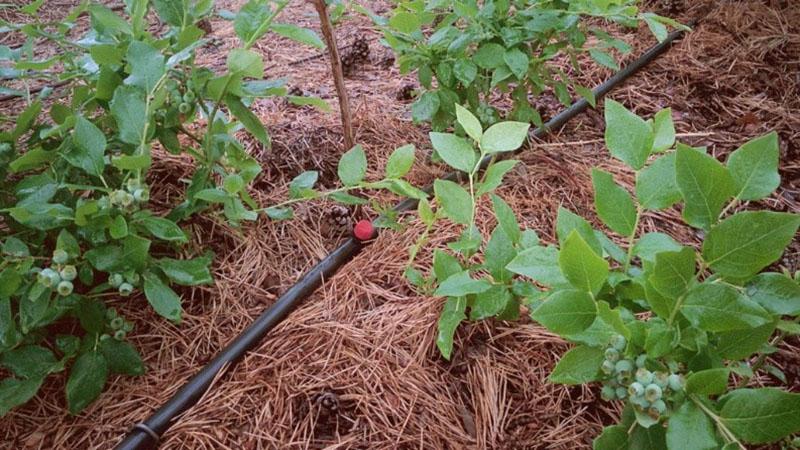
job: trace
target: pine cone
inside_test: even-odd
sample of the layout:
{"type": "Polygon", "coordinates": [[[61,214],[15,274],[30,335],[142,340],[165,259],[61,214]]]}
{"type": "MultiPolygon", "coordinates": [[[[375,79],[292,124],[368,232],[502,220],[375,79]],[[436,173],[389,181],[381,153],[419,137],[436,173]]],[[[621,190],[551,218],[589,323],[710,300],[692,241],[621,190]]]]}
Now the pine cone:
{"type": "Polygon", "coordinates": [[[353,42],[348,49],[343,52],[340,58],[344,74],[347,76],[354,72],[357,65],[367,60],[368,60],[370,52],[369,46],[365,38],[359,35],[353,42]]]}

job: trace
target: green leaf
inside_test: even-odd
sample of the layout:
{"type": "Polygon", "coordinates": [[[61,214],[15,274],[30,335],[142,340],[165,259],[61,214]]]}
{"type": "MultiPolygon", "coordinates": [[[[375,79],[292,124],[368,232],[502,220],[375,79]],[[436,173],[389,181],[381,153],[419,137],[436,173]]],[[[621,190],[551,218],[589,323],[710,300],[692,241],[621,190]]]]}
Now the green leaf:
{"type": "Polygon", "coordinates": [[[603,349],[579,345],[570,350],[565,354],[561,358],[548,377],[548,381],[555,383],[569,385],[577,385],[591,382],[596,380],[600,366],[604,358],[603,349]]]}
{"type": "Polygon", "coordinates": [[[0,355],[0,365],[8,369],[19,377],[29,379],[39,379],[43,378],[50,373],[60,370],[61,366],[51,351],[44,347],[36,345],[25,345],[6,352],[0,355]]]}
{"type": "Polygon", "coordinates": [[[140,88],[146,93],[152,92],[159,80],[164,74],[166,69],[164,56],[160,52],[160,51],[145,43],[140,41],[134,41],[129,44],[127,54],[127,58],[131,72],[128,78],[124,81],[126,85],[135,86],[140,88]]]}
{"type": "Polygon", "coordinates": [[[223,183],[223,188],[228,194],[233,195],[238,193],[242,191],[245,187],[245,183],[241,175],[235,173],[231,173],[224,176],[223,183]]]}
{"type": "Polygon", "coordinates": [[[137,236],[129,234],[123,241],[123,252],[120,263],[138,270],[143,269],[149,260],[149,250],[151,242],[150,240],[137,236]]]}
{"type": "Polygon", "coordinates": [[[596,295],[605,283],[609,273],[609,264],[592,250],[577,231],[573,231],[565,241],[559,254],[559,266],[566,279],[576,288],[596,295]]]}
{"type": "Polygon", "coordinates": [[[470,86],[477,76],[478,67],[471,61],[466,59],[458,59],[455,63],[453,68],[455,77],[465,86],[470,86]]]}
{"type": "Polygon", "coordinates": [[[318,49],[324,49],[325,45],[321,38],[313,30],[290,24],[278,23],[274,23],[270,26],[270,30],[282,36],[303,44],[309,45],[318,49]]]}
{"type": "Polygon", "coordinates": [[[751,140],[732,153],[727,160],[727,166],[736,188],[736,198],[743,200],[757,200],[769,196],[780,184],[780,176],[778,172],[779,154],[778,136],[775,131],[761,137],[751,140]]]}
{"type": "Polygon", "coordinates": [[[433,296],[450,297],[456,297],[465,296],[471,294],[475,294],[486,291],[491,288],[491,284],[487,281],[482,279],[478,280],[472,279],[468,270],[464,270],[450,276],[440,283],[433,296]]]}
{"type": "Polygon", "coordinates": [[[556,232],[560,245],[563,246],[567,238],[573,231],[577,231],[585,241],[597,255],[602,255],[602,246],[593,229],[590,223],[580,216],[559,205],[556,221],[556,232]]]}
{"type": "Polygon", "coordinates": [[[659,42],[662,42],[667,39],[668,35],[667,27],[656,19],[657,15],[650,13],[645,13],[641,15],[650,30],[659,42]]]}
{"type": "Polygon", "coordinates": [[[471,320],[480,320],[497,315],[502,312],[513,299],[512,294],[506,286],[496,285],[485,291],[476,294],[471,306],[470,317],[471,320]]]}
{"type": "Polygon", "coordinates": [[[229,194],[223,190],[218,188],[208,188],[210,189],[205,189],[198,192],[194,195],[194,199],[201,200],[213,203],[223,203],[227,201],[231,198],[229,194]]]}
{"type": "Polygon", "coordinates": [[[242,123],[246,130],[262,144],[268,148],[271,146],[271,139],[266,129],[261,121],[249,108],[244,105],[238,97],[231,95],[227,95],[225,99],[225,103],[234,117],[242,123]]]}
{"type": "Polygon", "coordinates": [[[192,259],[181,260],[166,258],[159,259],[156,264],[172,282],[178,284],[186,286],[193,286],[213,283],[213,279],[209,270],[209,266],[211,262],[211,256],[206,256],[192,259]]]}
{"type": "Polygon", "coordinates": [[[505,267],[510,271],[530,278],[546,286],[562,286],[568,283],[564,277],[559,266],[559,254],[557,249],[552,246],[545,247],[535,246],[522,251],[505,267]]]}
{"type": "Polygon", "coordinates": [[[628,110],[621,104],[608,98],[605,102],[605,120],[606,124],[605,137],[606,144],[612,156],[624,162],[635,170],[641,169],[645,164],[653,146],[654,137],[653,132],[649,124],[635,114],[628,110]]]}
{"type": "Polygon", "coordinates": [[[150,304],[158,314],[175,323],[180,323],[182,310],[180,297],[156,275],[148,272],[144,274],[144,290],[146,298],[150,304]]]}
{"type": "Polygon", "coordinates": [[[673,152],[660,157],[647,167],[637,174],[636,181],[636,194],[640,204],[646,209],[657,210],[664,209],[669,207],[680,201],[682,197],[676,181],[675,168],[675,153],[673,152]]]}
{"type": "Polygon", "coordinates": [[[101,392],[106,382],[108,373],[108,368],[107,361],[101,353],[97,352],[88,352],[79,356],[73,365],[70,370],[70,375],[66,384],[66,395],[69,412],[73,415],[77,414],[96,399],[101,392]]]}
{"type": "Polygon", "coordinates": [[[154,236],[160,239],[170,242],[187,242],[188,239],[182,229],[173,221],[159,217],[151,217],[144,217],[139,223],[143,226],[154,236]]]}
{"type": "Polygon", "coordinates": [[[707,283],[696,286],[687,293],[680,312],[695,326],[710,332],[720,332],[757,327],[765,324],[772,320],[768,312],[756,303],[749,300],[742,295],[733,287],[729,285],[707,283]]]}
{"type": "Polygon", "coordinates": [[[268,207],[264,211],[271,220],[288,220],[293,218],[293,212],[291,208],[268,207]]]}
{"type": "Polygon", "coordinates": [[[187,4],[186,0],[151,0],[154,8],[163,21],[175,27],[181,27],[185,24],[184,20],[187,14],[187,4]]]}
{"type": "Polygon", "coordinates": [[[633,254],[640,257],[644,262],[654,263],[656,259],[657,254],[663,252],[676,252],[682,250],[682,246],[671,237],[666,234],[658,232],[651,232],[641,236],[638,242],[634,245],[633,254]]]}
{"type": "Polygon", "coordinates": [[[119,131],[120,139],[124,142],[130,144],[139,145],[144,139],[144,133],[145,125],[149,119],[147,115],[145,102],[143,96],[140,91],[133,87],[129,86],[120,86],[115,90],[110,105],[111,112],[115,119],[119,131]]]}
{"type": "Polygon", "coordinates": [[[436,249],[438,250],[434,250],[433,261],[433,269],[436,280],[440,283],[453,275],[459,273],[463,270],[457,258],[443,251],[436,249]]]}
{"type": "Polygon", "coordinates": [[[593,90],[584,86],[574,83],[573,86],[577,94],[586,100],[592,108],[596,108],[597,99],[593,90]]]}
{"type": "Polygon", "coordinates": [[[685,401],[678,410],[672,413],[669,419],[666,435],[667,447],[670,449],[693,450],[713,450],[719,448],[719,444],[717,439],[715,426],[709,417],[691,401],[685,401]]]}
{"type": "Polygon", "coordinates": [[[629,450],[627,428],[622,425],[615,425],[606,427],[605,427],[600,435],[594,440],[592,448],[594,450],[629,450]]]}
{"type": "Polygon", "coordinates": [[[290,96],[285,97],[293,104],[299,106],[312,106],[317,109],[323,112],[327,113],[331,111],[331,106],[324,100],[318,97],[310,96],[290,96]]]}
{"type": "Polygon", "coordinates": [[[648,280],[659,293],[669,298],[676,299],[687,292],[694,282],[695,268],[695,253],[693,249],[685,247],[678,251],[661,252],[655,255],[655,263],[651,274],[648,280]]]}
{"type": "Polygon", "coordinates": [[[418,15],[410,12],[403,11],[399,11],[392,16],[388,21],[389,26],[402,33],[412,33],[418,30],[422,24],[418,15]]]}
{"type": "Polygon", "coordinates": [[[109,233],[113,239],[122,239],[128,235],[128,228],[127,223],[121,214],[114,219],[109,228],[109,233]]]}
{"type": "Polygon", "coordinates": [[[519,243],[521,236],[520,227],[513,210],[511,208],[503,199],[496,195],[492,194],[491,197],[493,208],[498,224],[509,238],[512,243],[519,243]]]}
{"type": "Polygon", "coordinates": [[[435,92],[430,91],[424,93],[416,100],[411,109],[412,113],[412,117],[415,122],[424,122],[431,121],[440,108],[440,100],[438,94],[435,92]]]}
{"type": "Polygon", "coordinates": [[[102,175],[105,167],[104,158],[104,154],[107,144],[106,138],[100,129],[80,115],[76,119],[75,128],[73,136],[73,145],[69,147],[69,151],[64,153],[64,157],[70,164],[83,170],[91,175],[98,176],[102,175]]]}
{"type": "Polygon", "coordinates": [[[659,111],[653,118],[654,140],[652,150],[654,152],[659,152],[664,151],[672,147],[675,142],[676,134],[672,117],[672,111],[670,107],[659,111]]]}
{"type": "Polygon", "coordinates": [[[611,174],[595,168],[592,171],[592,178],[595,195],[594,202],[598,215],[609,228],[623,236],[629,236],[634,233],[637,221],[637,209],[633,201],[627,191],[616,183],[611,174]]]}
{"type": "Polygon", "coordinates": [[[613,70],[619,70],[619,66],[611,55],[599,49],[595,48],[589,49],[589,53],[592,59],[599,64],[605,67],[609,68],[613,70]]]}
{"type": "Polygon", "coordinates": [[[505,48],[499,44],[490,42],[481,44],[481,45],[472,57],[472,61],[480,67],[484,69],[494,69],[504,65],[505,48]]]}
{"type": "Polygon", "coordinates": [[[132,31],[130,24],[126,21],[117,15],[111,10],[99,4],[94,3],[89,5],[88,9],[91,16],[92,28],[101,33],[107,33],[113,35],[121,34],[130,35],[132,31]]]}
{"type": "Polygon", "coordinates": [[[356,145],[342,156],[338,165],[338,175],[340,179],[345,186],[354,186],[359,184],[365,177],[367,166],[367,162],[365,153],[361,145],[356,145]]]}
{"type": "Polygon", "coordinates": [[[431,143],[438,154],[447,164],[456,169],[464,172],[471,173],[475,166],[477,158],[476,152],[470,143],[463,138],[449,133],[430,132],[431,143]]]}
{"type": "Polygon", "coordinates": [[[457,120],[469,137],[470,136],[475,142],[480,142],[483,133],[483,129],[479,120],[468,110],[459,104],[455,104],[457,120]]]}
{"type": "Polygon", "coordinates": [[[750,299],[756,302],[772,313],[778,315],[788,315],[795,316],[800,315],[800,284],[786,276],[778,273],[762,273],[757,276],[748,284],[746,293],[750,299]]]}
{"type": "Polygon", "coordinates": [[[236,34],[242,42],[253,42],[262,36],[268,29],[262,26],[271,20],[272,13],[267,3],[262,0],[249,0],[245,5],[241,7],[234,19],[234,30],[236,34]]]}
{"type": "Polygon", "coordinates": [[[135,376],[144,374],[145,370],[141,357],[134,347],[130,343],[113,339],[100,340],[99,349],[107,362],[108,370],[112,373],[131,375],[135,376]]]}
{"type": "Polygon", "coordinates": [[[114,156],[111,162],[113,166],[121,170],[139,170],[146,169],[151,165],[152,161],[148,148],[148,151],[142,154],[134,155],[126,155],[114,156]]]}
{"type": "Polygon", "coordinates": [[[32,379],[28,380],[22,380],[14,378],[5,378],[0,383],[0,417],[4,416],[9,411],[13,408],[27,402],[34,397],[39,388],[43,382],[43,378],[32,379]]]}
{"type": "Polygon", "coordinates": [[[730,331],[717,334],[718,340],[716,347],[717,353],[723,358],[730,360],[741,360],[747,358],[761,349],[771,336],[776,328],[776,322],[771,322],[762,326],[754,328],[730,331]]]}
{"type": "Polygon", "coordinates": [[[401,178],[407,174],[413,165],[415,158],[415,148],[413,144],[409,144],[396,148],[390,156],[386,164],[385,172],[387,178],[401,178]]]}
{"type": "Polygon", "coordinates": [[[800,394],[791,393],[773,388],[762,388],[760,389],[738,389],[728,394],[721,399],[723,405],[719,415],[723,424],[736,436],[743,441],[752,444],[761,444],[773,442],[786,436],[800,431],[800,394]]]}
{"type": "Polygon", "coordinates": [[[477,185],[476,196],[480,196],[493,191],[502,184],[503,178],[507,172],[514,168],[519,161],[517,160],[502,160],[489,165],[485,172],[483,182],[477,185]]]}
{"type": "Polygon", "coordinates": [[[745,211],[729,217],[710,230],[703,244],[702,252],[703,258],[714,272],[728,278],[741,279],[750,277],[780,258],[786,246],[791,242],[800,224],[800,215],[767,211],[745,211]]]}
{"type": "Polygon", "coordinates": [[[676,153],[675,166],[676,182],[685,202],[683,213],[684,220],[693,227],[708,228],[716,222],[723,208],[728,201],[735,193],[733,181],[727,169],[713,157],[691,148],[679,144],[676,153]]]}
{"type": "Polygon", "coordinates": [[[500,281],[508,281],[511,277],[511,273],[504,267],[515,257],[516,253],[513,242],[500,224],[493,231],[484,251],[485,260],[484,265],[487,268],[494,279],[500,281]]]}
{"type": "Polygon", "coordinates": [[[314,171],[305,171],[298,175],[290,182],[289,189],[290,197],[294,199],[297,198],[304,198],[313,197],[314,193],[312,189],[318,178],[318,172],[314,171]]]}
{"type": "Polygon", "coordinates": [[[500,152],[514,151],[521,147],[528,135],[528,131],[530,127],[529,123],[508,121],[495,124],[488,128],[484,133],[480,141],[480,146],[484,152],[490,154],[500,152]]]}
{"type": "Polygon", "coordinates": [[[447,299],[444,308],[437,324],[438,332],[436,344],[445,360],[450,360],[453,347],[453,338],[456,329],[461,322],[466,319],[465,311],[466,307],[466,299],[462,297],[453,297],[447,299]]]}
{"type": "Polygon", "coordinates": [[[713,368],[693,373],[687,377],[685,391],[690,394],[695,394],[703,396],[714,395],[719,395],[727,392],[727,386],[730,373],[730,369],[726,368],[713,368]]]}
{"type": "Polygon", "coordinates": [[[227,66],[231,73],[247,77],[260,79],[264,77],[264,63],[261,55],[255,51],[241,48],[235,48],[228,53],[227,60],[227,66]]]}
{"type": "Polygon", "coordinates": [[[466,225],[470,224],[472,220],[473,201],[469,193],[461,186],[451,181],[443,180],[435,180],[434,185],[434,190],[436,198],[443,210],[446,217],[456,223],[466,225]]]}
{"type": "Polygon", "coordinates": [[[578,333],[587,329],[594,322],[596,315],[596,305],[589,293],[576,290],[559,290],[550,296],[531,313],[532,318],[556,334],[563,335],[578,333]]]}
{"type": "Polygon", "coordinates": [[[503,56],[504,61],[513,74],[520,80],[523,80],[528,70],[529,62],[529,56],[518,48],[513,48],[506,51],[503,56]]]}

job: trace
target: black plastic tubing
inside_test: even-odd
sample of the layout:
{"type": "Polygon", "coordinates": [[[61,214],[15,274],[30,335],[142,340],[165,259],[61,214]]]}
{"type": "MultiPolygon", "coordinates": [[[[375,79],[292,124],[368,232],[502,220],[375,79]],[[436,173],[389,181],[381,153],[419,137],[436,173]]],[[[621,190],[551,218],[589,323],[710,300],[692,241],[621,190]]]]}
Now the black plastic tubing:
{"type": "MultiPolygon", "coordinates": [[[[162,434],[168,430],[174,419],[196,403],[222,371],[230,369],[250,350],[257,346],[266,334],[290,314],[298,305],[321,285],[324,280],[332,276],[358,253],[366,243],[350,238],[317,264],[279,298],[232,342],[194,376],[169,400],[146,420],[136,425],[117,446],[117,450],[139,450],[156,448],[162,434]]],[[[599,99],[640,69],[648,64],[669,48],[671,44],[683,35],[683,31],[674,31],[662,42],[652,47],[635,60],[594,89],[595,98],[599,99]]],[[[544,126],[533,131],[533,137],[542,137],[551,130],[557,129],[588,108],[589,104],[585,99],[580,99],[571,106],[551,119],[544,126]]],[[[416,208],[418,201],[414,199],[406,199],[395,206],[396,211],[406,211],[416,208]]],[[[451,173],[445,179],[459,179],[459,173],[451,173]]],[[[485,168],[491,160],[486,157],[481,163],[481,168],[485,168]]]]}

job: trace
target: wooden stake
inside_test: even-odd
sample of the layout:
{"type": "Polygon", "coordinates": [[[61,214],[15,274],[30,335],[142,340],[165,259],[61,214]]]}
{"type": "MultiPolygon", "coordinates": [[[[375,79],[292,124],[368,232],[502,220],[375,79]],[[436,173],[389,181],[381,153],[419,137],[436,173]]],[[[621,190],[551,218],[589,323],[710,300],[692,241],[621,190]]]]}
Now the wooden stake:
{"type": "Polygon", "coordinates": [[[328,13],[327,7],[324,0],[311,0],[315,7],[319,16],[321,24],[321,29],[328,49],[328,53],[331,61],[331,69],[339,102],[344,135],[344,140],[345,152],[355,145],[352,125],[352,117],[345,85],[343,70],[334,32],[328,13]]]}

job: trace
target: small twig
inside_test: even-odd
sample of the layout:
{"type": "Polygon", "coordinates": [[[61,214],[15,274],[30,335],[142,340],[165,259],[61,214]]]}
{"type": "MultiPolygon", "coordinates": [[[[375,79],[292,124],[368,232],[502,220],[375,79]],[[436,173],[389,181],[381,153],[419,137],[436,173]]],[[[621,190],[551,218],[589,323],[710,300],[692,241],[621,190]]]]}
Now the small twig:
{"type": "Polygon", "coordinates": [[[327,45],[331,61],[331,67],[340,107],[344,134],[344,142],[345,150],[352,148],[354,143],[352,124],[352,117],[345,85],[344,80],[344,76],[339,53],[333,28],[329,17],[325,0],[312,0],[320,19],[322,32],[327,45]]]}

